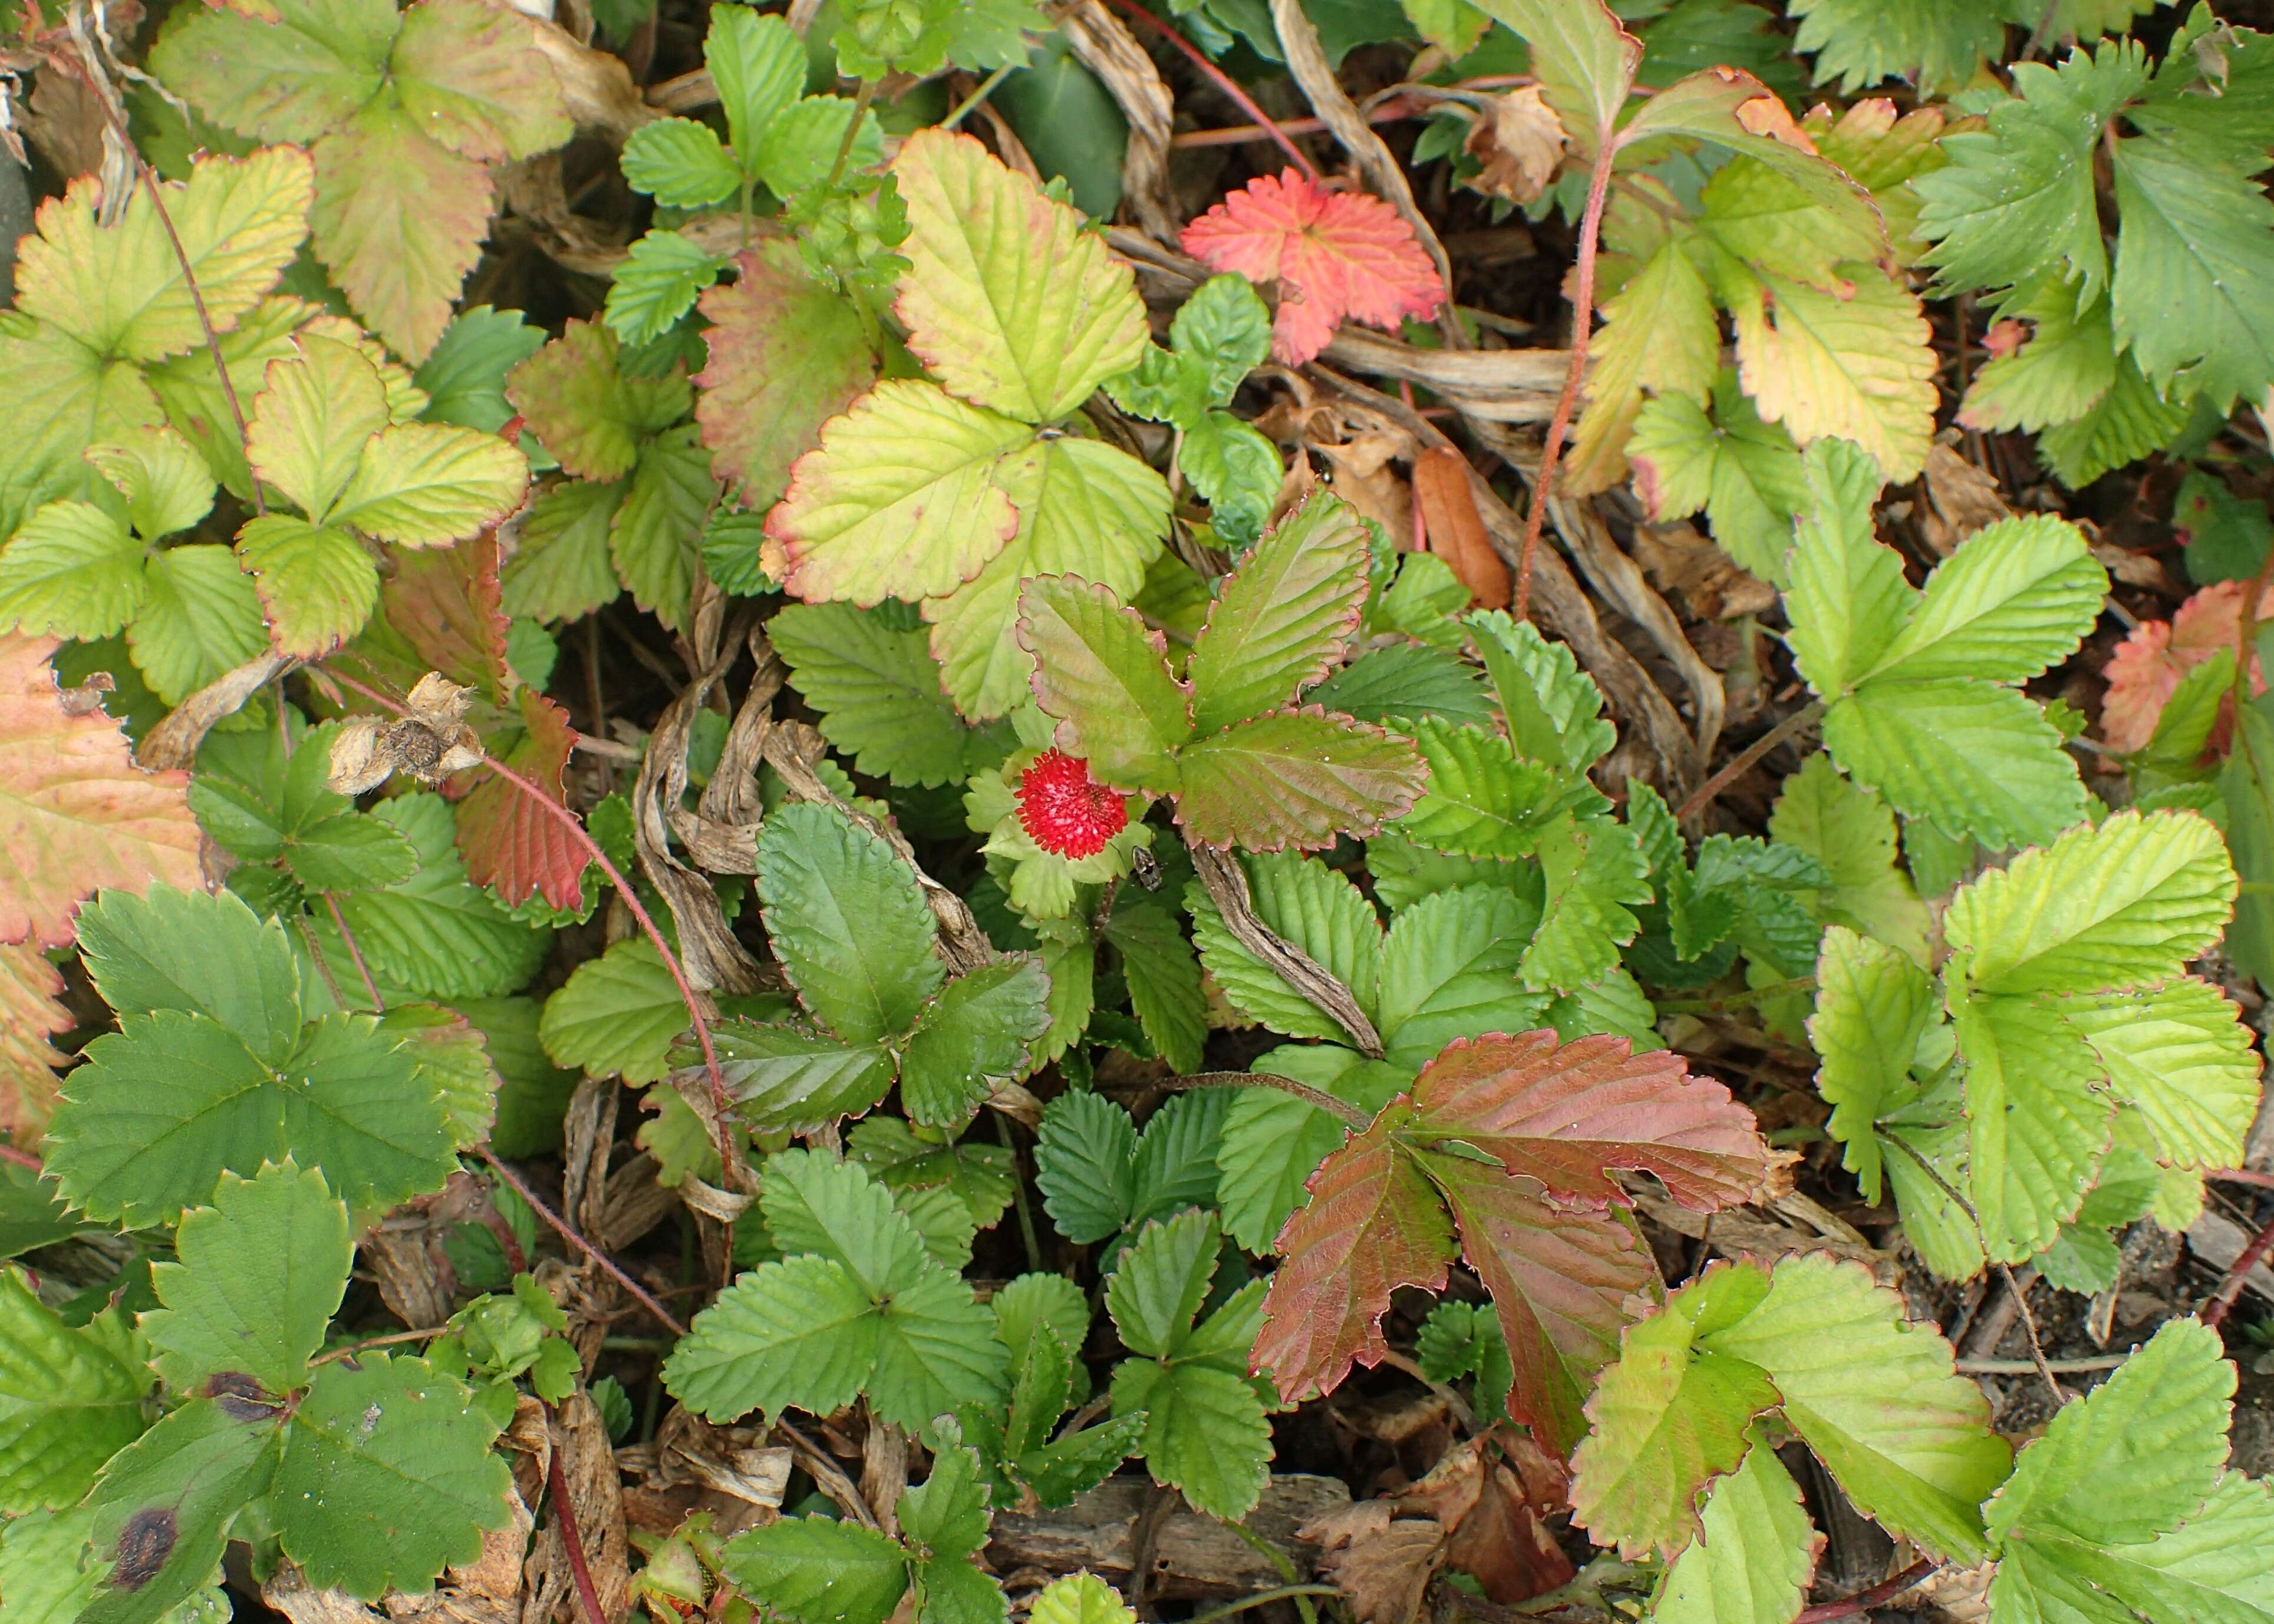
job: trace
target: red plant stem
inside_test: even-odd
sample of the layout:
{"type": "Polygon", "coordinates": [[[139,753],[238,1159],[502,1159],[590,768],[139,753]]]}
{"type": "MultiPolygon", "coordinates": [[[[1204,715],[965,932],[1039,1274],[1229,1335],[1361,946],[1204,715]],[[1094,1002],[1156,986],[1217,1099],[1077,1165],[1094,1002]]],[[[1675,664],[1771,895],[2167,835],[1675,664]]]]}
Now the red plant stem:
{"type": "MultiPolygon", "coordinates": [[[[548,1440],[547,1462],[547,1482],[555,1516],[587,1624],[606,1624],[606,1619],[591,1575],[573,1506],[568,1489],[559,1447],[548,1440]]],[[[558,1417],[554,1407],[548,1402],[545,1407],[549,1422],[558,1417]]]]}
{"type": "Polygon", "coordinates": [[[37,1155],[4,1142],[0,1142],[0,1160],[38,1172],[43,1171],[43,1163],[37,1155]]]}
{"type": "Polygon", "coordinates": [[[1111,5],[1163,38],[1272,139],[1314,184],[1321,179],[1314,165],[1282,129],[1241,87],[1165,20],[1150,12],[1134,0],[1111,0],[1111,5]]]}
{"type": "Polygon", "coordinates": [[[1532,493],[1519,559],[1513,614],[1519,622],[1527,619],[1535,554],[1544,522],[1555,469],[1583,378],[1592,331],[1598,241],[1615,156],[1608,139],[1600,142],[1581,222],[1573,299],[1574,323],[1567,374],[1548,426],[1532,493]]]}
{"type": "MultiPolygon", "coordinates": [[[[632,887],[572,811],[548,795],[534,782],[493,757],[485,756],[483,764],[501,776],[567,830],[614,886],[670,973],[681,996],[703,1054],[719,1124],[722,1161],[729,1168],[734,1164],[727,1143],[730,1102],[706,1017],[679,960],[632,887]]],[[[402,718],[410,714],[399,702],[343,673],[327,669],[328,677],[402,718]]]]}
{"type": "Polygon", "coordinates": [[[2202,1313],[2202,1323],[2214,1330],[2223,1322],[2240,1294],[2253,1268],[2274,1248],[2274,1222],[2270,1222],[2257,1233],[2240,1254],[2202,1313]]]}
{"type": "Polygon", "coordinates": [[[354,936],[349,927],[335,898],[329,892],[324,892],[324,899],[341,937],[362,981],[375,1011],[384,1012],[387,1006],[376,985],[375,980],[354,936]]]}
{"type": "Polygon", "coordinates": [[[2218,1169],[2204,1171],[2202,1177],[2209,1179],[2270,1189],[2274,1189],[2274,1174],[2241,1169],[2218,1169]]]}
{"type": "Polygon", "coordinates": [[[1794,1624],[1820,1624],[1864,1613],[1872,1607],[1886,1603],[1921,1583],[1941,1565],[1932,1560],[1922,1558],[1891,1578],[1851,1597],[1803,1610],[1798,1615],[1794,1624]]]}
{"type": "Polygon", "coordinates": [[[553,1212],[531,1187],[484,1145],[475,1153],[549,1225],[564,1239],[598,1266],[647,1310],[660,1323],[680,1338],[688,1332],[653,1297],[617,1264],[582,1236],[560,1215],[553,1212]]]}

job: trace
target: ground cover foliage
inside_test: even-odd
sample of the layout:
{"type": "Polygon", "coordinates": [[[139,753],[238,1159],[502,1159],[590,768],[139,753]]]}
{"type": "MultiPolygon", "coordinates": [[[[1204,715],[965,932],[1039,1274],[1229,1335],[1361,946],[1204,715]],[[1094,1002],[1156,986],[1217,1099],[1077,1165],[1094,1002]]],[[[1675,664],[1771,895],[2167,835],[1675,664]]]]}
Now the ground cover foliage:
{"type": "Polygon", "coordinates": [[[316,1620],[1134,1624],[1138,1618],[1811,1624],[1886,1608],[2008,1624],[2274,1620],[2274,1319],[2259,1022],[2274,974],[2274,714],[2259,666],[2273,582],[2273,16],[2144,0],[1170,0],[491,3],[487,0],[16,0],[0,49],[13,254],[0,362],[15,402],[0,480],[0,1624],[316,1620]]]}

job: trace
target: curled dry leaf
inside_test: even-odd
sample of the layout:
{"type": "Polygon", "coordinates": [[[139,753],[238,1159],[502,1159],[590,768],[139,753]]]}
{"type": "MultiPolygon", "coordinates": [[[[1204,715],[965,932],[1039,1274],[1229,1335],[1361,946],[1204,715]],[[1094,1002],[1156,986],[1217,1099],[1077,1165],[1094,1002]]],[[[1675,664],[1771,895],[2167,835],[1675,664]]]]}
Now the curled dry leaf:
{"type": "Polygon", "coordinates": [[[1483,169],[1467,183],[1475,189],[1522,207],[1544,194],[1562,160],[1567,139],[1562,124],[1538,86],[1529,86],[1488,100],[1488,116],[1476,122],[1465,144],[1466,151],[1480,161],[1483,169]]]}
{"type": "Polygon", "coordinates": [[[355,796],[375,787],[398,771],[430,786],[482,762],[484,754],[478,737],[464,720],[472,701],[472,690],[431,672],[420,679],[406,698],[407,715],[388,721],[365,716],[350,719],[334,741],[329,787],[336,793],[355,796]]]}

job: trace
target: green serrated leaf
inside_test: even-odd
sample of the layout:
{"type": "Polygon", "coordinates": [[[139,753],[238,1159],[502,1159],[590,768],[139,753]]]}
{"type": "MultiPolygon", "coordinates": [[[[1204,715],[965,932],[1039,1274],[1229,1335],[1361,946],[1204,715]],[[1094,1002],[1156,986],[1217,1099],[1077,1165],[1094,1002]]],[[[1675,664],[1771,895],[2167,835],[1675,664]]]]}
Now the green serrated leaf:
{"type": "Polygon", "coordinates": [[[884,842],[832,808],[802,802],[779,808],[766,820],[758,842],[758,891],[769,935],[802,1000],[836,1034],[855,1043],[870,1042],[907,1032],[946,978],[932,948],[936,928],[912,871],[884,842]]]}
{"type": "Polygon", "coordinates": [[[184,1212],[177,1236],[177,1261],[154,1266],[151,1283],[164,1308],[143,1317],[141,1328],[154,1350],[154,1364],[170,1386],[183,1393],[225,1389],[242,1398],[279,1399],[300,1387],[345,1289],[351,1253],[346,1210],[316,1171],[301,1172],[289,1159],[249,1180],[224,1172],[210,1205],[184,1212]],[[245,1392],[234,1378],[251,1378],[258,1391],[245,1392]]]}
{"type": "Polygon", "coordinates": [[[15,1268],[0,1269],[0,1507],[13,1514],[72,1506],[83,1496],[107,1459],[135,1440],[145,1428],[141,1399],[150,1381],[131,1342],[109,1315],[86,1327],[69,1327],[34,1295],[25,1276],[15,1268]]]}
{"type": "Polygon", "coordinates": [[[1119,604],[1111,592],[1075,575],[1035,577],[1026,583],[1020,595],[1019,643],[1036,658],[1035,699],[1044,713],[1058,719],[1058,738],[1064,749],[1088,762],[1092,777],[1115,788],[1166,793],[1178,787],[1176,753],[1193,733],[1193,708],[1186,689],[1169,673],[1163,635],[1148,631],[1137,613],[1119,604]]]}
{"type": "Polygon", "coordinates": [[[764,1265],[742,1275],[696,1319],[688,1336],[680,1341],[665,1365],[666,1385],[676,1398],[699,1414],[724,1423],[758,1410],[770,1417],[793,1406],[826,1416],[853,1401],[868,1381],[875,1365],[880,1324],[868,1293],[843,1266],[826,1257],[808,1255],[764,1265]]]}
{"type": "Polygon", "coordinates": [[[1320,490],[1256,545],[1225,581],[1186,667],[1194,692],[1193,726],[1201,733],[1212,733],[1291,701],[1341,662],[1355,631],[1367,588],[1367,533],[1356,511],[1331,494],[1320,490]]]}
{"type": "Polygon", "coordinates": [[[546,999],[538,1034],[546,1052],[556,1064],[597,1076],[620,1076],[633,1085],[655,1081],[669,1071],[671,1046],[689,1027],[688,1010],[669,969],[645,936],[634,936],[614,944],[600,957],[582,963],[563,986],[546,999]]]}
{"type": "Polygon", "coordinates": [[[739,1534],[724,1547],[721,1568],[745,1593],[798,1624],[884,1624],[909,1587],[908,1560],[900,1544],[875,1530],[820,1515],[786,1518],[739,1534]]]}

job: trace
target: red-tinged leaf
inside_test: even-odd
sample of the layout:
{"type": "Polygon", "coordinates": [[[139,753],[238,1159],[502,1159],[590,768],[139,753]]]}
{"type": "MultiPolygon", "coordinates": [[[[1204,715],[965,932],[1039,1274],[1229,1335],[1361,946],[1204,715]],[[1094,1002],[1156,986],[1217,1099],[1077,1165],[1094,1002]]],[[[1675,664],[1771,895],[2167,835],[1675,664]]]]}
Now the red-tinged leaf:
{"type": "Polygon", "coordinates": [[[1409,225],[1388,203],[1366,194],[1329,192],[1291,168],[1276,179],[1261,176],[1186,226],[1181,238],[1183,248],[1215,270],[1240,273],[1257,283],[1279,282],[1280,303],[1274,324],[1273,355],[1285,365],[1299,365],[1317,357],[1346,318],[1394,331],[1405,316],[1428,320],[1438,312],[1445,295],[1434,265],[1409,225]]]}
{"type": "Polygon", "coordinates": [[[847,301],[808,275],[794,246],[776,241],[739,256],[737,281],[713,286],[699,300],[700,312],[713,324],[707,332],[708,365],[694,380],[702,386],[696,411],[715,476],[740,485],[743,507],[764,511],[782,496],[794,460],[819,445],[821,424],[845,410],[875,379],[875,365],[858,315],[847,301]]]}
{"type": "Polygon", "coordinates": [[[1334,1390],[1355,1361],[1373,1367],[1389,1350],[1379,1324],[1397,1286],[1442,1289],[1456,1247],[1445,1207],[1427,1179],[1396,1140],[1412,1116],[1402,1100],[1386,1108],[1374,1124],[1328,1158],[1308,1182],[1309,1202],[1287,1221],[1275,1244],[1283,1259],[1266,1296],[1263,1327],[1251,1354],[1251,1368],[1269,1372],[1289,1402],[1334,1390]]]}
{"type": "Polygon", "coordinates": [[[26,1147],[38,1142],[52,1109],[58,1087],[57,1070],[67,1059],[47,1040],[72,1027],[75,1020],[59,1001],[64,987],[63,976],[34,944],[0,946],[0,1135],[26,1147]]]}
{"type": "MultiPolygon", "coordinates": [[[[2138,625],[2115,651],[2103,673],[2109,686],[2102,705],[2101,734],[2110,748],[2126,754],[2143,748],[2152,738],[2164,709],[2187,673],[2223,650],[2234,647],[2247,585],[2237,580],[2208,586],[2189,598],[2170,621],[2148,621],[2138,625]]],[[[2254,693],[2265,692],[2265,679],[2254,655],[2251,675],[2254,693]]],[[[2258,608],[2262,620],[2274,605],[2274,592],[2270,592],[2258,608]]],[[[2212,738],[2219,745],[2230,725],[2223,719],[2212,738]]]]}
{"type": "Polygon", "coordinates": [[[1420,1162],[1451,1206],[1465,1257],[1492,1294],[1515,1376],[1507,1402],[1510,1415],[1527,1423],[1550,1453],[1566,1456],[1587,1430],[1583,1407],[1598,1372],[1617,1356],[1620,1333],[1631,1320],[1623,1304],[1656,1286],[1658,1274],[1651,1254],[1633,1229],[1616,1214],[1557,1202],[1531,1178],[1510,1178],[1497,1169],[1457,1155],[1422,1152],[1420,1162]]]}
{"type": "Polygon", "coordinates": [[[1344,833],[1364,838],[1411,808],[1428,783],[1428,768],[1410,741],[1315,705],[1259,716],[1187,745],[1179,756],[1178,821],[1191,834],[1210,845],[1260,851],[1325,848],[1344,833]]]}
{"type": "Polygon", "coordinates": [[[676,365],[660,378],[627,379],[619,366],[619,341],[600,318],[567,323],[561,336],[515,367],[508,377],[504,393],[530,430],[568,472],[585,480],[613,481],[632,472],[644,441],[683,419],[692,402],[692,389],[682,368],[676,365]]]}
{"type": "Polygon", "coordinates": [[[391,551],[394,573],[381,589],[381,612],[365,635],[339,658],[354,673],[405,695],[425,673],[436,671],[494,704],[508,704],[516,684],[507,660],[508,618],[501,608],[501,558],[495,532],[492,529],[454,548],[391,551]],[[368,675],[352,671],[358,662],[368,667],[368,675]]]}
{"type": "Polygon", "coordinates": [[[1766,1194],[1783,1160],[1761,1139],[1756,1118],[1717,1081],[1688,1076],[1681,1056],[1669,1051],[1634,1055],[1626,1038],[1598,1035],[1560,1045],[1553,1031],[1535,1031],[1515,1036],[1495,1034],[1453,1042],[1421,1071],[1412,1094],[1427,1132],[1465,1141],[1500,1161],[1510,1172],[1538,1179],[1557,1196],[1589,1202],[1624,1201],[1612,1169],[1651,1171],[1685,1206],[1709,1212],[1766,1194]]]}
{"type": "MultiPolygon", "coordinates": [[[[588,853],[561,821],[534,804],[523,792],[498,775],[477,767],[463,776],[478,781],[456,808],[458,846],[471,881],[493,886],[508,903],[519,904],[538,891],[553,907],[570,907],[578,901],[588,853]]],[[[518,730],[501,728],[484,733],[485,748],[545,792],[548,800],[565,805],[564,772],[577,737],[563,709],[530,688],[517,692],[518,730]]]]}
{"type": "Polygon", "coordinates": [[[357,313],[396,353],[415,365],[431,352],[448,322],[464,277],[478,260],[496,191],[485,166],[451,152],[424,135],[405,111],[377,98],[344,127],[315,143],[316,187],[312,219],[314,246],[357,313]]]}
{"type": "Polygon", "coordinates": [[[147,772],[134,765],[126,737],[89,688],[63,693],[48,662],[59,644],[56,639],[0,633],[0,942],[59,946],[72,941],[75,906],[102,888],[117,887],[141,893],[154,881],[186,889],[203,889],[199,857],[200,832],[187,802],[188,774],[178,771],[147,772]]]}

